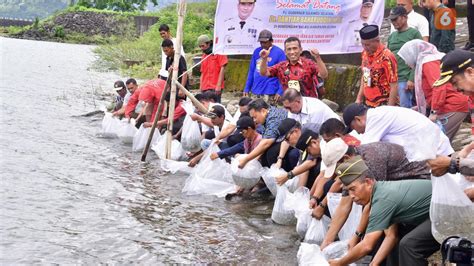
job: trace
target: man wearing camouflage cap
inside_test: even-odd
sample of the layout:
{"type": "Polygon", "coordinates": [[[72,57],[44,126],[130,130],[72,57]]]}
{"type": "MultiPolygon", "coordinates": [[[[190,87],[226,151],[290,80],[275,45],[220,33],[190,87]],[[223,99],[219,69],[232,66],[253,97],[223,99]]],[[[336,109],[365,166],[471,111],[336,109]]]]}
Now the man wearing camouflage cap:
{"type": "Polygon", "coordinates": [[[330,265],[346,265],[356,261],[368,254],[375,248],[381,237],[385,235],[384,241],[374,257],[372,263],[378,264],[389,258],[396,265],[427,265],[426,258],[439,249],[440,245],[432,236],[429,214],[432,186],[430,180],[375,181],[372,177],[367,166],[361,156],[356,156],[338,166],[336,172],[352,200],[359,205],[367,205],[371,208],[365,233],[361,231],[356,232],[351,242],[355,239],[359,243],[349,250],[345,256],[338,260],[329,261],[330,265]],[[396,246],[398,240],[398,251],[396,246]]]}

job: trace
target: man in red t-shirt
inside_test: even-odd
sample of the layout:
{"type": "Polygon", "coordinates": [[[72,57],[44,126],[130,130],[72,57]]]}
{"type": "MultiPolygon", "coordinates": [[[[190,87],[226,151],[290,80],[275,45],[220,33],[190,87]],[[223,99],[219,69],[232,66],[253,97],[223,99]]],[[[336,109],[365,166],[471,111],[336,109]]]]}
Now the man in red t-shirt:
{"type": "Polygon", "coordinates": [[[288,37],[284,43],[287,60],[268,68],[268,61],[272,59],[268,57],[270,52],[269,50],[263,49],[260,53],[261,62],[260,69],[260,73],[262,76],[273,77],[277,77],[282,85],[284,91],[288,88],[293,88],[301,92],[302,96],[318,98],[317,89],[317,85],[314,81],[314,77],[318,76],[323,79],[327,78],[328,73],[325,65],[321,58],[317,49],[310,50],[316,60],[317,64],[311,60],[301,56],[302,50],[301,43],[299,39],[295,37],[288,37]]]}
{"type": "Polygon", "coordinates": [[[163,79],[155,79],[147,81],[143,86],[142,84],[142,89],[139,96],[139,101],[144,101],[146,104],[144,113],[146,116],[146,122],[153,122],[157,111],[161,96],[165,87],[166,83],[163,79]]]}
{"type": "Polygon", "coordinates": [[[220,104],[222,90],[224,89],[224,77],[225,67],[227,64],[228,60],[226,55],[213,54],[212,51],[213,46],[211,41],[207,35],[201,35],[198,39],[199,48],[203,51],[201,67],[200,87],[201,93],[207,90],[211,90],[215,91],[218,96],[218,101],[220,104]]]}
{"type": "Polygon", "coordinates": [[[136,118],[136,127],[139,128],[142,123],[145,122],[145,116],[141,115],[140,117],[140,115],[142,112],[141,108],[136,109],[139,103],[139,96],[141,92],[142,88],[137,85],[137,81],[135,79],[131,78],[126,81],[126,84],[127,88],[131,95],[129,100],[125,108],[124,115],[126,119],[136,118]]]}
{"type": "Polygon", "coordinates": [[[362,66],[361,64],[362,74],[361,83],[359,92],[357,96],[356,103],[363,103],[370,107],[375,107],[383,105],[396,105],[398,96],[398,84],[397,63],[396,58],[391,51],[384,46],[380,41],[379,34],[379,28],[375,25],[367,25],[360,29],[359,33],[361,38],[362,45],[364,49],[362,53],[362,66]]]}

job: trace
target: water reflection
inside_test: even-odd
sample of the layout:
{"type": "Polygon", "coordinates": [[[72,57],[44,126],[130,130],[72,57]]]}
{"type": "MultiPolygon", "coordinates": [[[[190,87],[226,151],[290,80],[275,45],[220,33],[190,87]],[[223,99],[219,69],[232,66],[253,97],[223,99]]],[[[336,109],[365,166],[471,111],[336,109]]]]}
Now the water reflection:
{"type": "Polygon", "coordinates": [[[2,170],[0,225],[0,260],[1,264],[36,263],[80,264],[115,263],[249,263],[294,264],[299,241],[293,227],[277,226],[270,221],[272,203],[267,197],[234,199],[230,202],[212,197],[187,197],[180,192],[187,176],[165,174],[159,167],[155,156],[150,153],[148,163],[139,162],[140,154],[131,153],[131,147],[124,145],[118,140],[97,138],[95,133],[100,129],[101,116],[82,117],[78,116],[98,109],[104,102],[100,92],[107,90],[118,77],[115,73],[99,73],[88,69],[94,58],[91,47],[0,38],[1,62],[0,77],[1,101],[0,166],[2,170]]]}

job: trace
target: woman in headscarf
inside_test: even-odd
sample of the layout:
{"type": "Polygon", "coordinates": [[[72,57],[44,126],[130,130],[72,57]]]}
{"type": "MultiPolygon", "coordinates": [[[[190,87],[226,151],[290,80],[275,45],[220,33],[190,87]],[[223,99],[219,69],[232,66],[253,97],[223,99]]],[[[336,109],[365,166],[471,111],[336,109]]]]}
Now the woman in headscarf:
{"type": "Polygon", "coordinates": [[[451,141],[457,132],[462,122],[468,114],[468,97],[455,90],[449,83],[436,87],[433,86],[434,82],[440,77],[440,62],[444,54],[438,51],[435,46],[427,42],[420,40],[411,40],[403,45],[397,54],[406,62],[406,64],[410,67],[415,69],[415,87],[416,107],[418,111],[428,116],[432,121],[437,123],[445,133],[451,141]]]}

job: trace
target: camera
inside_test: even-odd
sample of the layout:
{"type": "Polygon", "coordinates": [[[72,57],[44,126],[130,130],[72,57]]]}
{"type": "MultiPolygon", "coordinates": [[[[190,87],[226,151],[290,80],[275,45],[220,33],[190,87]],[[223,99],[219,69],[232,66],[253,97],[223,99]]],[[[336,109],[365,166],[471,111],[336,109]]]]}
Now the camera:
{"type": "Polygon", "coordinates": [[[441,246],[441,251],[443,260],[443,264],[447,262],[451,263],[455,263],[459,266],[465,265],[469,265],[469,266],[473,265],[474,244],[468,239],[456,236],[451,236],[444,240],[441,246]]]}

